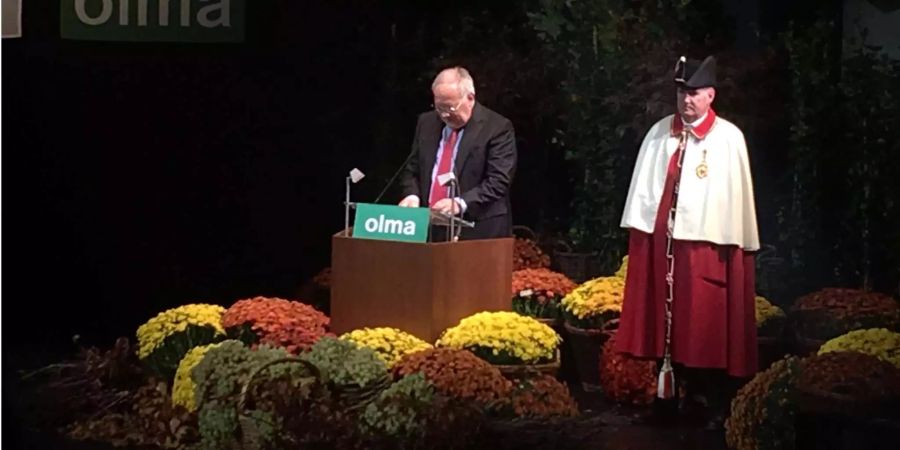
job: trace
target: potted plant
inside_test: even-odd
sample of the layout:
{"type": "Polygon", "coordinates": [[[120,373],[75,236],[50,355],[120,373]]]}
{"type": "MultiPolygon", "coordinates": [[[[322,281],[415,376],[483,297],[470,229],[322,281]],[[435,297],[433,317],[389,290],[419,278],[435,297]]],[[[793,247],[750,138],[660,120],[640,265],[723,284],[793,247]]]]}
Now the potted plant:
{"type": "Polygon", "coordinates": [[[552,328],[532,318],[513,312],[481,312],[462,319],[458,325],[444,331],[435,346],[468,350],[477,356],[494,365],[504,372],[542,371],[555,373],[559,366],[558,346],[561,338],[552,328]]]}
{"type": "Polygon", "coordinates": [[[757,328],[757,332],[759,367],[764,369],[777,359],[780,359],[784,352],[782,348],[781,339],[787,319],[786,315],[782,309],[771,303],[764,297],[757,295],[755,299],[755,312],[757,328]]]}
{"type": "Polygon", "coordinates": [[[615,329],[621,312],[624,292],[624,279],[616,276],[596,278],[584,283],[565,296],[561,302],[565,328],[575,361],[575,366],[584,389],[590,391],[599,390],[599,371],[598,362],[602,346],[610,332],[615,329]]]}
{"type": "Polygon", "coordinates": [[[513,262],[514,270],[550,268],[550,258],[540,247],[537,242],[537,236],[530,228],[522,226],[516,226],[512,228],[514,233],[513,262]]]}
{"type": "Polygon", "coordinates": [[[794,331],[799,354],[808,354],[814,352],[827,340],[841,335],[853,330],[871,328],[886,328],[892,330],[900,329],[900,306],[896,300],[884,294],[855,289],[839,288],[826,288],[799,298],[793,305],[790,315],[790,321],[794,331]]]}
{"type": "Polygon", "coordinates": [[[225,332],[222,322],[222,317],[225,310],[222,306],[207,304],[188,304],[162,312],[139,327],[136,332],[138,343],[138,357],[150,370],[168,380],[172,379],[180,362],[189,350],[197,346],[225,340],[225,332]]]}
{"type": "Polygon", "coordinates": [[[413,374],[420,373],[443,395],[463,402],[475,404],[490,414],[497,414],[509,408],[510,398],[513,386],[496,367],[466,350],[439,347],[408,354],[402,358],[392,369],[393,379],[398,380],[413,374]]]}
{"type": "Polygon", "coordinates": [[[322,337],[331,334],[328,330],[330,319],[319,311],[304,303],[277,298],[256,297],[238,301],[229,308],[222,316],[222,322],[229,337],[240,340],[246,344],[253,346],[263,344],[275,347],[283,347],[293,354],[297,354],[309,348],[322,337]]]}
{"type": "Polygon", "coordinates": [[[615,333],[603,345],[601,357],[599,362],[600,384],[605,397],[614,402],[633,405],[650,405],[657,394],[657,373],[655,361],[643,360],[615,351],[615,333]]]}
{"type": "Polygon", "coordinates": [[[795,385],[799,369],[799,360],[795,356],[777,361],[769,368],[758,373],[738,391],[731,403],[730,414],[725,423],[726,441],[729,448],[737,450],[755,450],[765,448],[777,448],[790,449],[795,448],[795,419],[797,412],[795,385]]]}
{"type": "Polygon", "coordinates": [[[900,368],[900,333],[881,328],[855,330],[825,342],[818,350],[819,355],[830,352],[846,352],[850,351],[868,354],[900,368]]]}
{"type": "Polygon", "coordinates": [[[544,269],[525,269],[514,271],[512,279],[512,307],[513,311],[526,316],[533,317],[545,324],[553,326],[561,319],[559,307],[561,299],[576,287],[575,283],[563,274],[544,269]]]}
{"type": "Polygon", "coordinates": [[[377,328],[364,328],[351,331],[340,336],[341,339],[353,342],[360,346],[372,349],[385,363],[390,370],[401,358],[407,354],[432,348],[432,345],[410,334],[395,328],[387,327],[379,327],[377,328]]]}

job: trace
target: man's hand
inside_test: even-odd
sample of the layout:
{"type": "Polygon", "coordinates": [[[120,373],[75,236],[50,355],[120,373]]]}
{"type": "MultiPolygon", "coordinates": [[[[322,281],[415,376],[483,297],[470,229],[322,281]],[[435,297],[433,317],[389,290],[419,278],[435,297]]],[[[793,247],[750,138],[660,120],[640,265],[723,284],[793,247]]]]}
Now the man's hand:
{"type": "Polygon", "coordinates": [[[460,211],[459,206],[453,199],[445,198],[435,203],[431,208],[432,210],[442,212],[446,214],[450,214],[457,215],[460,211]]]}
{"type": "Polygon", "coordinates": [[[418,196],[414,195],[409,195],[402,200],[399,204],[400,207],[407,207],[416,208],[420,206],[420,200],[418,196]]]}

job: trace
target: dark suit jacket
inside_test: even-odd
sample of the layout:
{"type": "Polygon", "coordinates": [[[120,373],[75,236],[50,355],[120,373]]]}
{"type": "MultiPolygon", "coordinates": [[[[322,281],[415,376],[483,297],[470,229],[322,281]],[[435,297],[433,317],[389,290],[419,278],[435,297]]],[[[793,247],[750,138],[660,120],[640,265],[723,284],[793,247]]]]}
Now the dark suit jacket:
{"type": "MultiPolygon", "coordinates": [[[[468,206],[463,218],[476,222],[475,230],[464,230],[462,238],[479,239],[511,236],[512,222],[509,194],[517,163],[517,153],[513,125],[508,119],[476,102],[470,119],[466,125],[459,145],[454,167],[462,198],[468,206]]],[[[431,177],[444,124],[434,110],[419,115],[413,144],[412,155],[404,171],[402,182],[404,196],[417,194],[423,206],[427,206],[432,181],[431,177]]]]}

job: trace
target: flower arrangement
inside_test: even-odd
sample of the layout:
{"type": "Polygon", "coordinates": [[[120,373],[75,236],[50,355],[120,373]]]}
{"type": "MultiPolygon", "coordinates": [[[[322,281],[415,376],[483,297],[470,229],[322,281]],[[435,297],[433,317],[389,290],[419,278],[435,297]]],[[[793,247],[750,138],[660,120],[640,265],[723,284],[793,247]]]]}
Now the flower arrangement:
{"type": "Polygon", "coordinates": [[[381,360],[390,368],[403,356],[409,353],[432,348],[432,345],[410,334],[395,328],[385,327],[367,328],[355,330],[344,334],[339,338],[353,342],[361,346],[372,349],[381,360]]]}
{"type": "Polygon", "coordinates": [[[376,399],[367,405],[360,417],[359,425],[363,432],[372,435],[382,435],[401,440],[412,439],[423,436],[425,431],[428,410],[432,407],[435,394],[435,389],[420,372],[402,378],[380,393],[376,399]]]}
{"type": "Polygon", "coordinates": [[[556,355],[556,350],[561,339],[552,328],[532,318],[512,312],[481,312],[462,319],[458,325],[444,331],[435,346],[467,350],[493,364],[509,365],[524,364],[536,364],[552,361],[556,355]]]}
{"type": "Polygon", "coordinates": [[[573,417],[578,415],[578,408],[567,387],[551,376],[545,374],[530,378],[521,378],[517,380],[512,395],[512,409],[514,414],[519,417],[539,418],[560,417],[573,417]]]}
{"type": "Polygon", "coordinates": [[[900,334],[883,328],[874,328],[876,329],[855,330],[826,342],[818,351],[819,355],[830,352],[857,352],[871,355],[900,368],[900,334]]]}
{"type": "Polygon", "coordinates": [[[483,419],[483,412],[469,403],[442,395],[426,378],[422,373],[417,372],[403,377],[381,392],[373,401],[369,403],[358,417],[357,428],[366,439],[363,445],[359,445],[353,448],[411,448],[448,449],[478,447],[477,442],[473,439],[477,434],[483,419]]]}
{"type": "Polygon", "coordinates": [[[513,260],[514,270],[545,268],[550,267],[550,257],[543,252],[533,240],[519,237],[516,237],[514,241],[513,260]]]}
{"type": "Polygon", "coordinates": [[[779,360],[766,370],[757,374],[754,378],[740,389],[731,404],[731,413],[725,423],[727,446],[733,450],[783,449],[789,450],[795,448],[794,418],[796,414],[797,404],[793,388],[799,370],[797,357],[779,360]]]}
{"type": "Polygon", "coordinates": [[[576,287],[575,283],[564,275],[544,268],[538,269],[524,269],[513,272],[512,283],[512,307],[514,312],[531,317],[555,319],[559,316],[559,301],[576,287]]]}
{"type": "Polygon", "coordinates": [[[604,343],[600,359],[600,384],[603,392],[610,400],[620,403],[639,405],[648,405],[652,403],[657,391],[657,373],[655,361],[641,360],[615,351],[616,334],[613,335],[604,343]]]}
{"type": "Polygon", "coordinates": [[[181,360],[176,371],[172,389],[172,403],[183,407],[190,411],[196,411],[195,393],[196,385],[193,380],[191,375],[192,371],[203,358],[209,350],[218,346],[220,344],[215,343],[207,345],[194,347],[181,360]]]}
{"type": "Polygon", "coordinates": [[[222,340],[225,334],[222,323],[222,316],[225,309],[218,305],[204,304],[189,304],[162,312],[139,327],[136,332],[138,343],[138,356],[152,371],[165,378],[171,380],[182,358],[192,348],[222,340]]]}
{"type": "MultiPolygon", "coordinates": [[[[217,346],[206,351],[205,355],[192,371],[192,377],[196,383],[195,394],[201,440],[201,448],[212,449],[229,448],[239,435],[240,427],[237,404],[243,388],[248,384],[253,374],[262,366],[272,361],[289,357],[289,353],[284,348],[272,348],[264,345],[252,350],[238,340],[225,340],[217,346]]],[[[263,426],[258,427],[261,441],[270,442],[276,440],[280,431],[277,426],[279,421],[270,412],[259,410],[249,411],[250,417],[263,426]]],[[[305,368],[292,364],[275,364],[257,375],[258,379],[264,380],[268,378],[288,376],[298,379],[309,375],[305,368]]]]}
{"type": "MultiPolygon", "coordinates": [[[[278,373],[268,374],[264,377],[257,376],[247,390],[245,404],[249,405],[244,420],[251,419],[254,425],[271,428],[273,424],[278,426],[277,434],[266,431],[267,438],[254,448],[363,448],[359,445],[360,435],[356,432],[358,415],[347,408],[345,403],[340,402],[333,387],[321,383],[319,378],[315,373],[298,377],[286,370],[282,370],[278,373]]],[[[286,369],[293,366],[297,369],[306,365],[293,358],[285,363],[274,365],[286,369]]]]}
{"type": "Polygon", "coordinates": [[[801,369],[797,382],[800,389],[818,394],[836,394],[862,404],[868,405],[882,403],[890,404],[900,400],[900,371],[897,367],[874,356],[851,351],[841,352],[829,352],[807,358],[801,362],[801,369]]]}
{"type": "Polygon", "coordinates": [[[779,334],[786,320],[786,315],[782,309],[769,302],[766,298],[757,295],[755,298],[755,312],[757,328],[757,332],[759,336],[775,336],[779,334]]]}
{"type": "Polygon", "coordinates": [[[299,302],[276,298],[256,297],[251,299],[240,300],[231,306],[222,316],[222,323],[230,337],[238,339],[250,345],[264,344],[275,347],[282,347],[295,355],[307,349],[320,338],[329,334],[328,329],[330,319],[322,313],[310,306],[299,302]]]}
{"type": "Polygon", "coordinates": [[[270,361],[290,356],[284,349],[261,346],[255,351],[236,340],[226,340],[213,347],[206,349],[203,356],[191,371],[191,376],[195,383],[195,405],[201,410],[207,402],[222,402],[235,400],[254,369],[270,361]]]}
{"type": "Polygon", "coordinates": [[[900,329],[900,306],[896,300],[884,294],[853,289],[837,288],[826,288],[799,298],[793,306],[791,313],[802,335],[808,338],[826,340],[856,329],[877,328],[900,329]]]}
{"type": "Polygon", "coordinates": [[[622,260],[622,262],[619,268],[615,273],[614,276],[621,278],[624,280],[627,276],[628,256],[629,255],[625,255],[622,260]]]}
{"type": "Polygon", "coordinates": [[[489,410],[498,410],[508,406],[512,385],[510,381],[503,377],[498,369],[466,350],[459,350],[447,348],[435,348],[405,355],[394,367],[392,371],[395,380],[419,372],[442,394],[466,402],[473,401],[489,410]]]}
{"type": "Polygon", "coordinates": [[[566,322],[575,327],[585,329],[601,329],[612,319],[616,318],[621,314],[625,283],[623,278],[614,276],[612,277],[601,277],[590,280],[577,287],[562,299],[561,304],[566,322]]]}
{"type": "Polygon", "coordinates": [[[300,358],[313,364],[319,369],[322,380],[326,383],[331,383],[337,385],[349,385],[361,387],[369,386],[388,377],[388,370],[386,364],[372,349],[360,346],[353,342],[328,336],[318,340],[308,351],[300,355],[300,358]]]}

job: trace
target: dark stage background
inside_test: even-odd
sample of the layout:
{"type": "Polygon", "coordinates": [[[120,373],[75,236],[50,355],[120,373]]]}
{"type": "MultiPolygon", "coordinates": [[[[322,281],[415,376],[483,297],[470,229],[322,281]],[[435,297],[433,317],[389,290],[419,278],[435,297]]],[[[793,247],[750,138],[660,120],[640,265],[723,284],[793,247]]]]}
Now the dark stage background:
{"type": "MultiPolygon", "coordinates": [[[[483,50],[477,45],[447,50],[456,17],[467,15],[509,23],[525,20],[515,2],[456,2],[440,7],[437,2],[397,1],[248,1],[246,43],[229,45],[80,42],[59,39],[59,2],[26,2],[22,39],[3,39],[3,263],[3,371],[50,361],[72,351],[71,337],[78,333],[84,343],[107,346],[119,335],[133,336],[136,327],[160,310],[191,302],[210,302],[228,305],[240,298],[260,295],[296,298],[303,284],[330,261],[329,236],[342,227],[343,176],[356,166],[369,176],[355,188],[354,199],[372,201],[408,152],[416,114],[429,108],[430,82],[438,67],[469,60],[483,50]]],[[[513,194],[516,222],[549,233],[565,233],[570,215],[571,175],[562,154],[548,145],[546,128],[524,126],[535,113],[535,99],[552,97],[559,81],[548,76],[539,92],[510,92],[508,74],[486,74],[471,66],[482,100],[516,123],[521,163],[513,194]]],[[[772,236],[774,211],[771,201],[773,169],[782,159],[783,148],[759,147],[752,153],[763,234],[772,236]]],[[[740,21],[748,8],[764,29],[779,31],[791,16],[802,16],[803,3],[764,1],[735,7],[736,49],[745,44],[746,24],[740,21]]],[[[522,39],[509,43],[515,51],[538,44],[522,39]]],[[[541,62],[532,60],[523,69],[533,70],[541,62]]],[[[395,190],[384,201],[398,200],[395,190]]]]}
{"type": "MultiPolygon", "coordinates": [[[[4,357],[40,360],[34,353],[64,351],[72,335],[80,334],[84,342],[106,345],[117,335],[132,335],[135,327],[160,310],[189,302],[229,303],[255,294],[296,298],[300,285],[329,262],[329,235],[343,226],[343,176],[355,166],[369,175],[354,192],[357,199],[371,201],[408,152],[416,114],[430,105],[429,80],[405,77],[416,84],[399,88],[418,92],[416,102],[394,103],[388,116],[383,102],[397,86],[384,82],[393,22],[401,34],[409,20],[424,20],[426,10],[415,10],[417,2],[398,2],[383,8],[368,2],[248,1],[247,35],[245,44],[164,44],[60,41],[57,2],[25,4],[23,39],[3,40],[4,185],[4,351],[4,357]],[[390,121],[391,140],[378,142],[376,127],[390,121]]],[[[414,56],[422,76],[428,75],[433,44],[421,42],[414,56]]]]}

